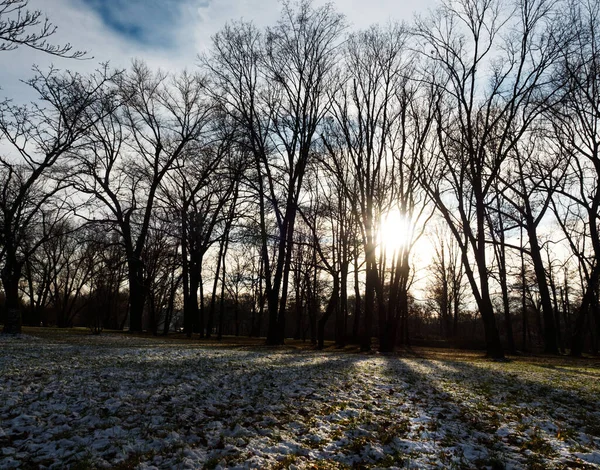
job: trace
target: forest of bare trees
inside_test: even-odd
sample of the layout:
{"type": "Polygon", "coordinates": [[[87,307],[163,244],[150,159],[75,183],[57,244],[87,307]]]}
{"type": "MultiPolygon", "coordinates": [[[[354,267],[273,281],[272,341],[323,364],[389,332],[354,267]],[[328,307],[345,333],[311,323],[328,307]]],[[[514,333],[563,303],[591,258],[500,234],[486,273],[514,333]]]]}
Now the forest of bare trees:
{"type": "MultiPolygon", "coordinates": [[[[27,82],[37,98],[26,107],[6,99],[0,103],[0,258],[4,333],[20,333],[22,324],[90,327],[162,334],[181,330],[189,337],[256,336],[275,346],[291,336],[323,347],[325,340],[388,352],[400,345],[431,344],[485,348],[489,356],[501,360],[506,352],[597,353],[600,343],[600,3],[592,0],[446,0],[410,23],[386,23],[357,32],[332,3],[321,6],[303,0],[283,2],[279,21],[264,29],[243,21],[232,21],[213,37],[212,44],[186,72],[165,72],[136,61],[125,71],[101,64],[93,74],[39,68],[27,82]]],[[[21,10],[27,2],[4,0],[0,2],[0,51],[29,46],[62,57],[80,58],[86,54],[45,42],[55,29],[36,12],[21,10]]]]}

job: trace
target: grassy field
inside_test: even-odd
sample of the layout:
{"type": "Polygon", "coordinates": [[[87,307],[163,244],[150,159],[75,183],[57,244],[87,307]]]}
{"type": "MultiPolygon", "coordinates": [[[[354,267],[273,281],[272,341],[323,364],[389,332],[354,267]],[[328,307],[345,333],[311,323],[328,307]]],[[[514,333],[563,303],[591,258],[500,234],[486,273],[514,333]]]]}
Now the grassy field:
{"type": "Polygon", "coordinates": [[[256,339],[192,340],[176,335],[166,338],[107,332],[94,336],[84,329],[27,328],[20,337],[0,336],[0,468],[400,468],[600,468],[600,358],[575,359],[567,357],[517,357],[506,363],[488,361],[479,352],[418,348],[393,355],[362,354],[354,349],[315,351],[306,343],[291,340],[285,347],[269,348],[256,339]]]}

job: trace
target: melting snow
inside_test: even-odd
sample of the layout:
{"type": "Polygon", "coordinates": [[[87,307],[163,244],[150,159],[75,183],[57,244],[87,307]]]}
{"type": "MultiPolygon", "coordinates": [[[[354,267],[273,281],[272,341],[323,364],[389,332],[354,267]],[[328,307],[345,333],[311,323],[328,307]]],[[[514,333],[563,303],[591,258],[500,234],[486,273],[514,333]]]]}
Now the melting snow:
{"type": "Polygon", "coordinates": [[[536,465],[542,468],[600,468],[600,371],[595,368],[545,368],[529,364],[432,360],[328,353],[205,348],[194,345],[166,345],[119,335],[91,336],[67,343],[23,335],[0,339],[0,468],[45,467],[108,468],[119,465],[141,468],[306,468],[318,461],[322,468],[350,467],[405,468],[519,468],[536,465]]]}

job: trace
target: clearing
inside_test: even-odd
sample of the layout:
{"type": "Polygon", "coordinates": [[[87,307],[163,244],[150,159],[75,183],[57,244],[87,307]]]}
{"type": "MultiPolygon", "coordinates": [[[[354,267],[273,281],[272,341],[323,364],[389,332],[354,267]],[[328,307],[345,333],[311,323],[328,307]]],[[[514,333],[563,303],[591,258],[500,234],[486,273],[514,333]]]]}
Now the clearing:
{"type": "Polygon", "coordinates": [[[574,360],[567,358],[519,358],[508,363],[491,362],[474,353],[426,350],[390,356],[292,348],[267,349],[253,346],[217,347],[195,342],[104,333],[98,336],[71,333],[45,333],[39,328],[16,337],[0,336],[0,468],[307,468],[600,468],[600,365],[598,359],[574,360]]]}

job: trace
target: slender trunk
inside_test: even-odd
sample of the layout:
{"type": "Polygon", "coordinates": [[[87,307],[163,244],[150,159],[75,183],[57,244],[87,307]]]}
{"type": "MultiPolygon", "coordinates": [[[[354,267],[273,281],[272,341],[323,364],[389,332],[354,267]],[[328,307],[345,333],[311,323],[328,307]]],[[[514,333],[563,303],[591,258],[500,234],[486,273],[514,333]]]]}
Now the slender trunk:
{"type": "MultiPolygon", "coordinates": [[[[521,260],[521,285],[522,289],[521,296],[522,322],[522,349],[524,352],[527,351],[527,333],[528,327],[527,314],[526,291],[526,283],[525,270],[524,253],[522,250],[520,254],[521,260]]],[[[521,233],[521,247],[522,245],[522,231],[521,233]]]]}
{"type": "Polygon", "coordinates": [[[189,337],[193,333],[201,333],[203,324],[199,323],[198,313],[199,315],[198,300],[198,291],[200,282],[199,275],[199,265],[196,261],[196,256],[192,254],[193,261],[190,265],[189,282],[188,303],[189,327],[190,329],[188,335],[189,337]]]}
{"type": "Polygon", "coordinates": [[[500,245],[498,249],[498,257],[499,276],[501,288],[504,314],[507,339],[509,351],[514,354],[516,350],[511,314],[508,287],[508,280],[506,264],[506,252],[504,228],[504,223],[500,214],[500,230],[499,237],[500,245]]]}
{"type": "Polygon", "coordinates": [[[281,293],[278,317],[277,334],[277,340],[278,344],[284,344],[286,329],[287,303],[287,298],[289,282],[289,278],[291,267],[291,263],[293,247],[294,221],[295,221],[295,209],[289,208],[292,213],[287,231],[287,239],[285,249],[285,259],[283,269],[283,277],[281,287],[281,293]]]}
{"type": "Polygon", "coordinates": [[[317,280],[316,257],[316,249],[313,249],[313,267],[311,285],[312,283],[312,288],[309,292],[309,320],[310,324],[309,324],[311,340],[311,344],[317,344],[317,320],[319,309],[319,294],[317,291],[317,280]]]}
{"type": "Polygon", "coordinates": [[[234,320],[235,332],[234,332],[236,337],[240,335],[240,331],[239,308],[240,307],[239,302],[239,293],[236,287],[236,293],[234,301],[234,320]]]}
{"type": "Polygon", "coordinates": [[[221,269],[221,264],[224,246],[224,239],[222,242],[221,240],[218,256],[217,266],[214,279],[210,305],[209,308],[208,320],[206,332],[206,338],[211,338],[213,329],[215,308],[216,304],[216,298],[220,273],[221,269]]]}
{"type": "Polygon", "coordinates": [[[256,322],[253,326],[252,336],[260,337],[264,312],[265,295],[263,291],[263,266],[264,262],[261,256],[259,260],[258,281],[258,286],[257,290],[256,297],[258,304],[258,310],[256,322]]]}
{"type": "Polygon", "coordinates": [[[170,325],[173,313],[175,299],[177,288],[174,276],[174,273],[171,277],[171,284],[170,288],[168,304],[167,309],[165,313],[165,318],[163,326],[163,335],[168,335],[170,329],[170,325]]]}
{"type": "Polygon", "coordinates": [[[222,258],[222,273],[221,288],[220,299],[219,318],[218,335],[217,339],[220,341],[222,340],[223,332],[224,321],[225,311],[225,297],[226,275],[226,255],[228,248],[229,237],[230,236],[226,235],[225,240],[225,245],[223,251],[222,258]]]}
{"type": "Polygon", "coordinates": [[[303,304],[301,288],[300,275],[300,264],[298,263],[297,273],[296,277],[297,279],[295,292],[296,300],[295,310],[296,316],[296,325],[294,337],[297,340],[301,338],[302,330],[302,318],[303,304]]]}
{"type": "Polygon", "coordinates": [[[352,340],[355,344],[359,342],[359,337],[361,314],[361,304],[362,300],[360,290],[358,261],[355,257],[354,285],[355,302],[354,309],[354,317],[352,333],[352,340]]]}
{"type": "Polygon", "coordinates": [[[527,228],[530,251],[536,277],[541,303],[541,311],[543,318],[544,352],[550,354],[557,354],[559,353],[554,315],[551,298],[540,248],[535,227],[530,217],[528,217],[527,224],[527,228]]]}
{"type": "Polygon", "coordinates": [[[184,332],[189,339],[192,335],[192,318],[189,291],[190,293],[189,270],[190,260],[188,260],[187,226],[187,209],[185,206],[181,213],[182,217],[181,228],[182,232],[181,241],[181,257],[183,286],[183,298],[184,304],[183,308],[184,324],[184,332]]]}
{"type": "Polygon", "coordinates": [[[369,262],[367,262],[365,297],[365,306],[363,326],[363,330],[361,336],[361,345],[360,347],[361,351],[370,351],[371,349],[372,320],[374,312],[375,300],[375,285],[377,281],[377,268],[369,262]]]}
{"type": "Polygon", "coordinates": [[[201,257],[197,267],[198,271],[199,295],[198,321],[198,327],[200,339],[205,337],[205,310],[204,289],[202,273],[202,257],[201,257]]]}
{"type": "Polygon", "coordinates": [[[341,262],[340,283],[340,305],[338,319],[336,323],[336,347],[343,348],[346,344],[348,313],[348,295],[347,291],[348,275],[348,270],[349,264],[346,259],[341,262]]]}
{"type": "Polygon", "coordinates": [[[555,278],[552,271],[552,267],[549,262],[549,285],[551,292],[552,296],[553,308],[556,331],[558,347],[560,352],[564,354],[565,347],[561,330],[560,311],[557,290],[556,285],[555,278]]]}
{"type": "Polygon", "coordinates": [[[321,317],[318,322],[318,336],[317,349],[324,349],[324,334],[325,326],[327,322],[330,317],[335,311],[338,305],[340,296],[340,285],[338,274],[336,273],[333,280],[333,288],[332,293],[327,305],[326,309],[324,313],[321,317]]]}

